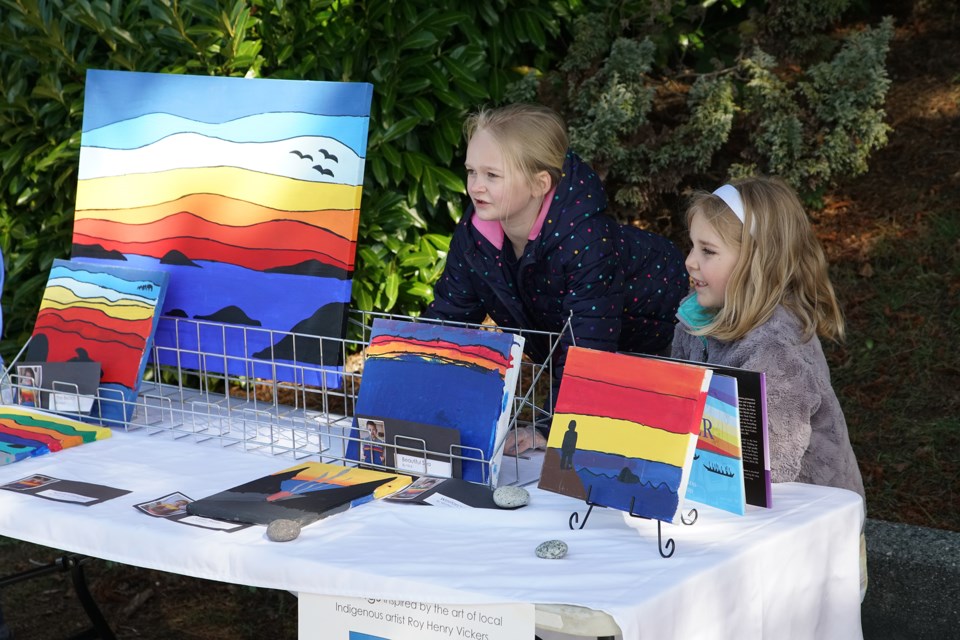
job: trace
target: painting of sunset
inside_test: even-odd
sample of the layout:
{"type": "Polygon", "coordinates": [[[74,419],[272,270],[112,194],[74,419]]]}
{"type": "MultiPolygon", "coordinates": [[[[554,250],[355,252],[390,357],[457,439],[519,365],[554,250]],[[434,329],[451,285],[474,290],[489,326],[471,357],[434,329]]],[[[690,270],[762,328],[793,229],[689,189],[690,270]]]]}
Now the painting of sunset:
{"type": "Polygon", "coordinates": [[[547,445],[539,486],[544,489],[641,516],[671,522],[678,520],[686,490],[712,372],[702,367],[572,347],[568,354],[547,445]]]}
{"type": "Polygon", "coordinates": [[[685,498],[740,515],[744,515],[746,503],[738,403],[738,387],[736,378],[714,372],[710,384],[691,474],[685,498]]]}
{"type": "Polygon", "coordinates": [[[303,369],[340,365],[341,343],[319,337],[343,338],[351,293],[372,88],[370,84],[214,77],[90,70],[87,76],[72,254],[78,260],[160,270],[169,274],[170,283],[156,340],[161,363],[192,369],[304,382],[303,369]]]}
{"type": "Polygon", "coordinates": [[[100,398],[91,415],[108,420],[128,420],[133,406],[108,400],[133,401],[143,375],[167,285],[167,274],[163,272],[61,260],[54,260],[26,354],[27,361],[42,362],[92,361],[101,363],[100,398]]]}
{"type": "Polygon", "coordinates": [[[30,457],[37,456],[109,437],[112,433],[109,429],[90,425],[71,419],[28,408],[13,406],[0,406],[0,466],[30,457]]]}
{"type": "MultiPolygon", "coordinates": [[[[510,333],[377,318],[373,324],[356,406],[356,414],[458,429],[463,458],[462,477],[469,481],[485,483],[497,481],[503,442],[509,425],[522,354],[524,338],[510,333]]],[[[347,451],[348,459],[359,460],[359,442],[350,440],[347,451]]],[[[430,446],[428,441],[426,450],[437,452],[448,450],[430,446]]]]}

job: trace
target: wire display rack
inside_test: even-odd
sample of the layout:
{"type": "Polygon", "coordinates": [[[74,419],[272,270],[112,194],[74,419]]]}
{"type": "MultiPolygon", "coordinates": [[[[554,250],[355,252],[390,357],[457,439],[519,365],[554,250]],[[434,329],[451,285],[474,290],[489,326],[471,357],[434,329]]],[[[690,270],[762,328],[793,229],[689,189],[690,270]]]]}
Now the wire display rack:
{"type": "MultiPolygon", "coordinates": [[[[347,338],[328,338],[162,315],[158,331],[174,332],[177,345],[192,344],[194,348],[154,346],[139,392],[134,400],[123,399],[115,389],[97,388],[96,401],[121,404],[130,419],[108,424],[114,429],[146,431],[147,435],[223,446],[294,461],[307,460],[355,465],[357,460],[346,458],[349,442],[362,442],[354,428],[356,403],[362,381],[363,365],[375,318],[432,323],[494,331],[508,331],[545,344],[548,354],[542,363],[523,357],[509,429],[549,423],[554,395],[553,358],[563,333],[498,328],[492,325],[449,322],[372,312],[350,311],[347,323],[347,338]],[[225,354],[222,348],[207,350],[200,337],[221,334],[219,345],[225,344],[227,336],[247,342],[255,332],[265,333],[271,345],[288,338],[291,345],[321,344],[319,362],[299,362],[295,351],[293,359],[269,360],[225,354]]],[[[497,485],[492,463],[478,450],[427,451],[425,441],[407,438],[384,446],[424,461],[423,475],[429,475],[428,458],[440,457],[483,464],[485,484],[497,485]]],[[[76,384],[53,382],[52,389],[62,406],[43,407],[83,421],[90,418],[80,411],[81,395],[76,384]]],[[[12,402],[40,397],[41,385],[17,373],[26,345],[4,373],[12,388],[12,402]]],[[[503,468],[521,464],[522,458],[504,458],[503,468]]],[[[389,471],[407,472],[383,465],[366,465],[389,471]]],[[[510,476],[516,480],[521,475],[518,467],[510,476]]]]}

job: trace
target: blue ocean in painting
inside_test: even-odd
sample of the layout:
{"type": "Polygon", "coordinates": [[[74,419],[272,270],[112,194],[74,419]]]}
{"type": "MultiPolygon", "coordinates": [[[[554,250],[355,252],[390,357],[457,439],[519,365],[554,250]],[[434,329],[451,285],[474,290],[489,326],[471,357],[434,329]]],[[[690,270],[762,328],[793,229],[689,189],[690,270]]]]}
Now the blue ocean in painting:
{"type": "Polygon", "coordinates": [[[671,522],[679,506],[678,488],[682,477],[682,469],[672,465],[641,459],[627,458],[623,455],[584,450],[576,450],[573,460],[574,468],[592,503],[628,512],[641,516],[671,522]]]}
{"type": "MultiPolygon", "coordinates": [[[[327,304],[340,303],[345,314],[351,295],[351,281],[292,274],[261,272],[230,264],[197,260],[194,266],[162,264],[158,258],[129,254],[124,261],[85,257],[76,261],[166,271],[170,278],[162,313],[215,323],[231,321],[217,317],[218,313],[230,308],[242,308],[250,323],[233,321],[246,327],[199,325],[182,321],[178,326],[167,318],[161,318],[155,339],[160,356],[160,364],[178,366],[188,370],[205,370],[313,385],[322,385],[319,372],[309,370],[320,367],[318,352],[298,354],[298,367],[282,365],[292,361],[277,357],[280,367],[266,363],[254,365],[244,357],[224,357],[223,341],[238,345],[230,354],[246,354],[248,358],[276,344],[285,335],[259,328],[260,318],[286,317],[306,321],[327,304]],[[197,351],[206,354],[201,368],[197,351]]],[[[340,340],[325,340],[323,371],[340,371],[342,367],[334,355],[341,350],[340,340]]],[[[340,386],[339,375],[327,376],[326,385],[340,386]]],[[[294,331],[293,325],[282,331],[294,331]]]]}
{"type": "MultiPolygon", "coordinates": [[[[461,436],[461,446],[475,447],[484,452],[492,451],[505,386],[498,372],[459,366],[439,366],[433,362],[375,358],[366,360],[356,411],[356,415],[385,415],[397,419],[459,429],[461,436]]],[[[464,461],[462,466],[463,478],[475,482],[489,482],[489,470],[485,464],[464,461]]],[[[351,442],[347,457],[357,459],[356,442],[351,442]]],[[[464,450],[464,457],[481,459],[481,452],[464,450]]]]}

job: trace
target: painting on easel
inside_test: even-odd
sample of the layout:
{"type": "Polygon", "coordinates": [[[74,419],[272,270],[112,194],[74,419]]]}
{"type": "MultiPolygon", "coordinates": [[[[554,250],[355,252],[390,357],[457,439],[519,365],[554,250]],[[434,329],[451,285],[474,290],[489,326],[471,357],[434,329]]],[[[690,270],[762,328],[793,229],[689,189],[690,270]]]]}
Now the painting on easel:
{"type": "Polygon", "coordinates": [[[705,368],[575,347],[570,347],[568,354],[547,445],[539,487],[598,505],[610,507],[644,517],[675,523],[679,516],[689,477],[712,371],[705,368]]]}
{"type": "Polygon", "coordinates": [[[318,337],[343,338],[354,267],[372,88],[370,84],[214,77],[90,70],[87,77],[72,255],[76,259],[162,270],[170,275],[170,287],[157,337],[160,362],[197,370],[319,384],[319,369],[339,370],[342,343],[318,337]]]}

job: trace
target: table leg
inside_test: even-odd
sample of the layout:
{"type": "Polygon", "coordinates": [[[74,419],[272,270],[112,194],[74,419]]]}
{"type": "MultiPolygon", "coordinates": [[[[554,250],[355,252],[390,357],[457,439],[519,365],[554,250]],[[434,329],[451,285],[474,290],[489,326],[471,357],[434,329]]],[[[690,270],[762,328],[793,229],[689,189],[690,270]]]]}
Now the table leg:
{"type": "Polygon", "coordinates": [[[92,628],[71,636],[69,640],[82,640],[98,638],[102,640],[117,640],[106,620],[89,591],[82,565],[90,558],[76,554],[67,554],[46,565],[1,578],[0,579],[0,588],[8,586],[30,579],[57,572],[70,572],[74,590],[85,612],[92,624],[92,628]]]}

